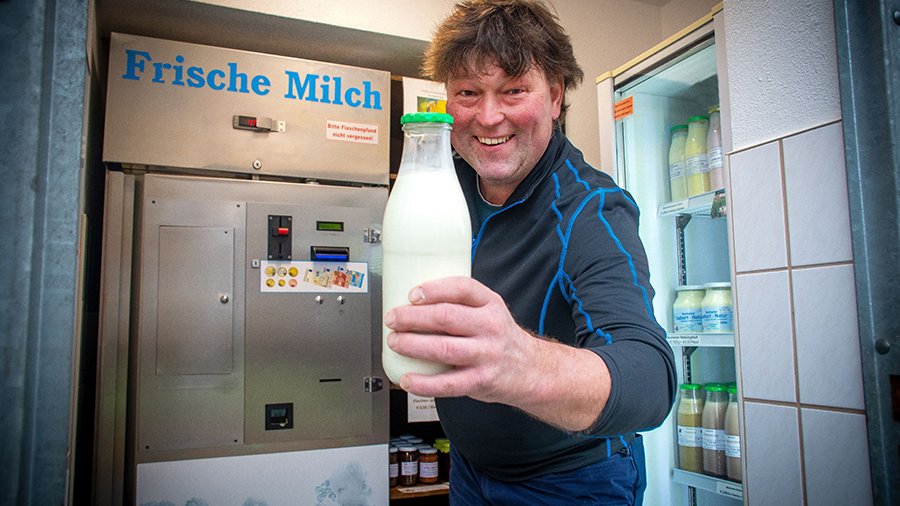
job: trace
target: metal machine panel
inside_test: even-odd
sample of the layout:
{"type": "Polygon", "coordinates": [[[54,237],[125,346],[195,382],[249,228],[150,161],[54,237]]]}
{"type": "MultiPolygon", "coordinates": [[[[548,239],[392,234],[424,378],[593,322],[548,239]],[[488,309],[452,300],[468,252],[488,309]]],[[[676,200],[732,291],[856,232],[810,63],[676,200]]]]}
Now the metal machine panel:
{"type": "Polygon", "coordinates": [[[244,362],[243,324],[239,316],[243,314],[243,278],[239,267],[243,262],[245,203],[230,201],[199,201],[168,198],[144,186],[140,240],[137,350],[136,447],[138,461],[150,460],[160,451],[235,446],[243,442],[244,362]]]}
{"type": "MultiPolygon", "coordinates": [[[[252,259],[266,259],[267,225],[270,216],[288,216],[292,225],[292,261],[274,264],[287,268],[296,267],[296,278],[287,273],[287,281],[298,280],[297,291],[277,289],[264,292],[258,279],[266,277],[265,267],[247,271],[246,442],[251,443],[371,435],[373,431],[372,414],[372,394],[366,391],[365,378],[372,376],[372,303],[367,281],[369,245],[364,243],[364,230],[371,227],[371,214],[367,209],[331,205],[333,201],[328,196],[312,193],[299,205],[248,203],[248,255],[252,259]],[[292,405],[292,429],[280,430],[266,425],[266,405],[292,405]],[[360,265],[346,270],[357,274],[365,291],[356,291],[345,283],[337,284],[327,277],[354,263],[360,265]],[[347,261],[315,261],[311,256],[313,248],[347,252],[347,261]]],[[[343,192],[352,193],[357,189],[347,188],[343,192]]]]}
{"type": "Polygon", "coordinates": [[[159,167],[271,175],[386,185],[388,181],[390,126],[390,77],[389,72],[115,33],[111,38],[103,159],[108,162],[159,167]]]}
{"type": "Polygon", "coordinates": [[[388,427],[388,391],[378,389],[381,372],[381,246],[378,236],[388,190],[382,187],[348,187],[150,174],[125,177],[136,182],[135,298],[132,302],[136,322],[131,339],[135,437],[132,444],[136,463],[375,444],[386,440],[388,427]],[[289,236],[285,258],[273,260],[270,242],[289,236]]]}
{"type": "Polygon", "coordinates": [[[225,227],[159,226],[159,268],[156,375],[231,374],[233,365],[233,304],[229,304],[233,288],[233,245],[234,229],[225,227]]]}

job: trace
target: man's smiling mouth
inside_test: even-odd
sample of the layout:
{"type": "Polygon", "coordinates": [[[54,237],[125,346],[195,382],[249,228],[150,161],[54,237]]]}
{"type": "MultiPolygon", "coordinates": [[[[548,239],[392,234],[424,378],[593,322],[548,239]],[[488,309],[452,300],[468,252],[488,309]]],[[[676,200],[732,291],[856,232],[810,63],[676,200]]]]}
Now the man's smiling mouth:
{"type": "Polygon", "coordinates": [[[489,145],[496,145],[501,144],[509,140],[512,136],[505,136],[503,137],[490,138],[488,137],[477,137],[478,141],[482,144],[489,145]]]}

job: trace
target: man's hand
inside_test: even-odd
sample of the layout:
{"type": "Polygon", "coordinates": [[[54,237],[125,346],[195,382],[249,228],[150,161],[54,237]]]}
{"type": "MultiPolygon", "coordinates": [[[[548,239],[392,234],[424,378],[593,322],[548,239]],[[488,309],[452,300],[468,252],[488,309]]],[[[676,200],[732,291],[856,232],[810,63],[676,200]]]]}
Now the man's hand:
{"type": "Polygon", "coordinates": [[[397,307],[385,314],[385,324],[394,331],[388,336],[388,345],[399,354],[452,365],[453,369],[437,375],[405,374],[400,379],[401,388],[417,395],[433,397],[449,397],[466,396],[486,402],[497,402],[517,407],[540,419],[568,430],[585,430],[597,419],[609,396],[609,373],[603,360],[593,352],[556,343],[534,336],[517,324],[500,296],[474,279],[463,277],[451,277],[424,283],[410,292],[411,305],[397,307]]]}

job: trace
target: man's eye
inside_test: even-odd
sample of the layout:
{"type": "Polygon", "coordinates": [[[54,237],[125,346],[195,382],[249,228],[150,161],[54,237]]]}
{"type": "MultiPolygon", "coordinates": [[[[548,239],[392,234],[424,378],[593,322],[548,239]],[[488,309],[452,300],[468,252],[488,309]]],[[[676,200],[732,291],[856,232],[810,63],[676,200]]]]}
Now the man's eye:
{"type": "Polygon", "coordinates": [[[507,93],[513,95],[523,93],[525,90],[521,88],[514,88],[509,90],[508,89],[507,93]]]}
{"type": "Polygon", "coordinates": [[[461,96],[467,97],[474,96],[475,94],[475,92],[471,90],[461,90],[458,94],[461,96]]]}

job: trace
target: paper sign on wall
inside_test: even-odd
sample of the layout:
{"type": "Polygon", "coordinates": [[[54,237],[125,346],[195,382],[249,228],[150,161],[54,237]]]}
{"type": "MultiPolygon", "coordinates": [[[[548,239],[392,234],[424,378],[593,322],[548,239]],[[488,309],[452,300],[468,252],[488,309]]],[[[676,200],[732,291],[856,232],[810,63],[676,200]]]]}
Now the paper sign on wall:
{"type": "Polygon", "coordinates": [[[619,120],[631,115],[634,111],[633,96],[619,101],[614,104],[614,120],[619,120]]]}
{"type": "Polygon", "coordinates": [[[408,422],[431,422],[439,420],[437,412],[434,398],[417,396],[413,394],[408,394],[408,422]]]}

